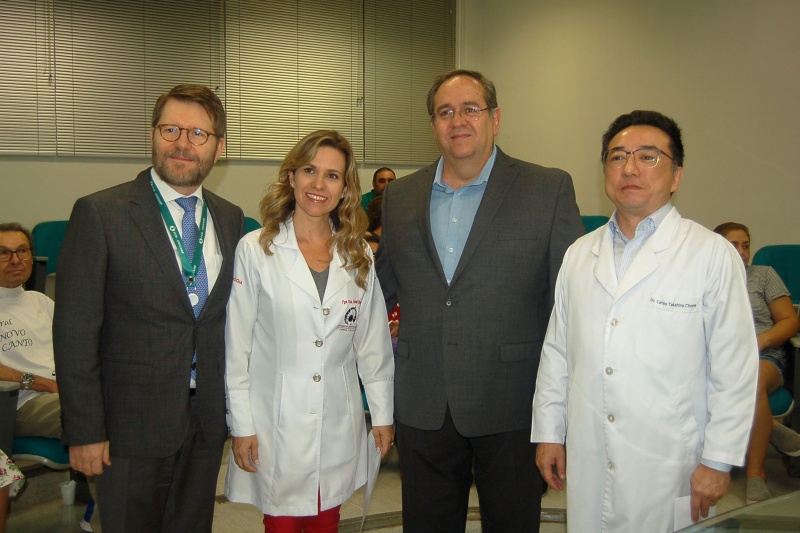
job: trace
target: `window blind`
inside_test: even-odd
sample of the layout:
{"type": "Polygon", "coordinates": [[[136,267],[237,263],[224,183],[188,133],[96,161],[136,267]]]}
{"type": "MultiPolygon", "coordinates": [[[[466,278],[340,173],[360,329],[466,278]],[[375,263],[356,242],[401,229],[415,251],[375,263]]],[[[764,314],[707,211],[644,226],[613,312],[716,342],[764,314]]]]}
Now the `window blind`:
{"type": "Polygon", "coordinates": [[[200,83],[212,87],[224,102],[229,116],[227,159],[281,159],[300,137],[317,128],[336,129],[349,138],[360,161],[384,164],[427,163],[439,153],[433,143],[424,100],[434,75],[453,67],[454,0],[399,0],[390,3],[377,0],[196,0],[191,3],[148,0],[21,0],[0,3],[0,43],[4,47],[0,87],[0,154],[121,157],[149,156],[150,113],[158,95],[179,83],[200,83]]]}

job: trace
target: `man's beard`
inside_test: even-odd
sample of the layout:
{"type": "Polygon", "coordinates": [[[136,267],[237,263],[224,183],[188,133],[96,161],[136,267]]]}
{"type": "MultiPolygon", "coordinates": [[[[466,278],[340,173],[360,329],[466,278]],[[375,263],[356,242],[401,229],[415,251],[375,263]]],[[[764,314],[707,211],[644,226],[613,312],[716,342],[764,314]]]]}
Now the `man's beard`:
{"type": "Polygon", "coordinates": [[[199,156],[185,153],[178,149],[156,152],[154,147],[152,155],[152,161],[155,171],[162,180],[170,185],[180,187],[196,187],[200,186],[211,170],[214,164],[214,158],[213,153],[207,158],[202,158],[199,156]],[[189,159],[195,163],[195,165],[186,165],[169,160],[171,156],[177,156],[183,158],[189,159]]]}

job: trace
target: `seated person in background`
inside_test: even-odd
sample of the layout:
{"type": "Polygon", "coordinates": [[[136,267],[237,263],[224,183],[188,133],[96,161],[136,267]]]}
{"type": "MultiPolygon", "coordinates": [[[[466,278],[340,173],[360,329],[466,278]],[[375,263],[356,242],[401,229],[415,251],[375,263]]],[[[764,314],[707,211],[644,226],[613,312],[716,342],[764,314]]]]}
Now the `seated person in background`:
{"type": "MultiPolygon", "coordinates": [[[[375,255],[380,242],[380,238],[382,234],[382,196],[378,196],[372,200],[367,208],[368,227],[364,237],[372,251],[373,255],[375,255]]],[[[400,313],[399,304],[396,304],[392,310],[388,314],[389,323],[394,353],[396,354],[397,346],[397,339],[399,328],[399,323],[400,313]]]]}
{"type": "Polygon", "coordinates": [[[18,223],[0,223],[0,340],[0,380],[20,383],[15,432],[15,436],[36,436],[61,438],[61,416],[57,382],[56,383],[52,338],[52,322],[54,302],[44,294],[34,291],[25,291],[23,285],[31,275],[33,251],[31,233],[18,223]]]}
{"type": "Polygon", "coordinates": [[[750,232],[745,225],[728,221],[716,227],[714,231],[722,235],[734,245],[745,264],[747,276],[748,293],[753,313],[760,356],[756,405],[754,418],[746,460],[746,475],[747,479],[746,504],[768,499],[772,497],[765,483],[764,463],[769,441],[781,452],[791,456],[800,456],[800,436],[791,429],[773,420],[767,396],[782,386],[785,361],[784,344],[799,331],[800,321],[795,311],[787,288],[772,267],[749,265],[750,255],[750,232]]]}
{"type": "Polygon", "coordinates": [[[368,222],[367,232],[365,234],[365,239],[372,250],[373,255],[376,253],[382,232],[381,207],[382,201],[382,197],[378,196],[371,201],[367,207],[366,214],[367,214],[368,222]]]}
{"type": "Polygon", "coordinates": [[[387,167],[382,167],[375,171],[372,182],[373,190],[362,195],[361,201],[361,205],[365,212],[373,199],[380,197],[388,184],[396,179],[394,171],[387,167]]]}
{"type": "Polygon", "coordinates": [[[23,475],[10,458],[0,449],[0,533],[4,533],[9,506],[9,499],[15,496],[25,482],[23,475]]]}

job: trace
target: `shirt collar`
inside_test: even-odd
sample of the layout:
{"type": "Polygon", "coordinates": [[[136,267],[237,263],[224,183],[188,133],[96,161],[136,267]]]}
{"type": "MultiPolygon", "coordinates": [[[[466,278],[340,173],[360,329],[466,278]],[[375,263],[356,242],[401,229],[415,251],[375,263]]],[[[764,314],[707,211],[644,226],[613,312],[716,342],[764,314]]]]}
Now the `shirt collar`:
{"type": "Polygon", "coordinates": [[[163,180],[157,173],[154,168],[151,168],[151,175],[156,186],[165,202],[170,202],[175,200],[178,198],[189,197],[194,196],[198,198],[197,207],[203,205],[202,186],[198,187],[191,195],[186,196],[178,192],[163,180]]]}
{"type": "MultiPolygon", "coordinates": [[[[465,187],[482,185],[488,181],[495,162],[497,151],[497,146],[494,145],[490,156],[476,179],[469,183],[465,187]]],[[[452,190],[442,179],[444,160],[442,156],[440,156],[436,170],[433,185],[445,191],[452,190]]]]}
{"type": "MultiPolygon", "coordinates": [[[[664,220],[672,209],[671,201],[668,202],[645,218],[638,223],[635,232],[634,237],[642,231],[650,233],[654,232],[664,220]]],[[[625,243],[629,240],[622,232],[619,227],[618,216],[616,209],[609,222],[612,234],[622,238],[625,243]]]]}
{"type": "Polygon", "coordinates": [[[0,287],[0,299],[5,298],[16,298],[22,295],[24,291],[24,286],[20,284],[20,286],[13,288],[0,287]]]}

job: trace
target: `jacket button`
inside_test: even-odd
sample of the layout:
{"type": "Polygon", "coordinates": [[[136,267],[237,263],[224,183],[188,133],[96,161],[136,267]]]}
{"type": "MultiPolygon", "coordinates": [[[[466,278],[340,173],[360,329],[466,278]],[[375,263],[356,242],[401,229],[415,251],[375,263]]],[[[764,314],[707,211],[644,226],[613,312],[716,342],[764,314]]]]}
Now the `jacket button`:
{"type": "Polygon", "coordinates": [[[329,315],[330,311],[330,309],[328,308],[323,308],[323,315],[329,315]]]}
{"type": "Polygon", "coordinates": [[[314,376],[312,378],[314,382],[318,382],[321,381],[321,376],[318,374],[314,374],[314,376]]]}
{"type": "Polygon", "coordinates": [[[452,301],[451,300],[447,300],[445,303],[446,306],[449,307],[452,305],[452,301]]]}
{"type": "Polygon", "coordinates": [[[323,345],[323,341],[321,339],[317,339],[314,344],[315,344],[316,347],[321,347],[323,345]]]}
{"type": "Polygon", "coordinates": [[[609,422],[613,423],[615,420],[615,418],[613,414],[609,414],[607,418],[609,422]]]}
{"type": "Polygon", "coordinates": [[[610,321],[610,325],[613,327],[615,327],[619,324],[619,320],[615,318],[610,321]]]}
{"type": "Polygon", "coordinates": [[[605,369],[605,373],[608,375],[612,375],[613,373],[614,372],[612,367],[608,367],[605,369]]]}

